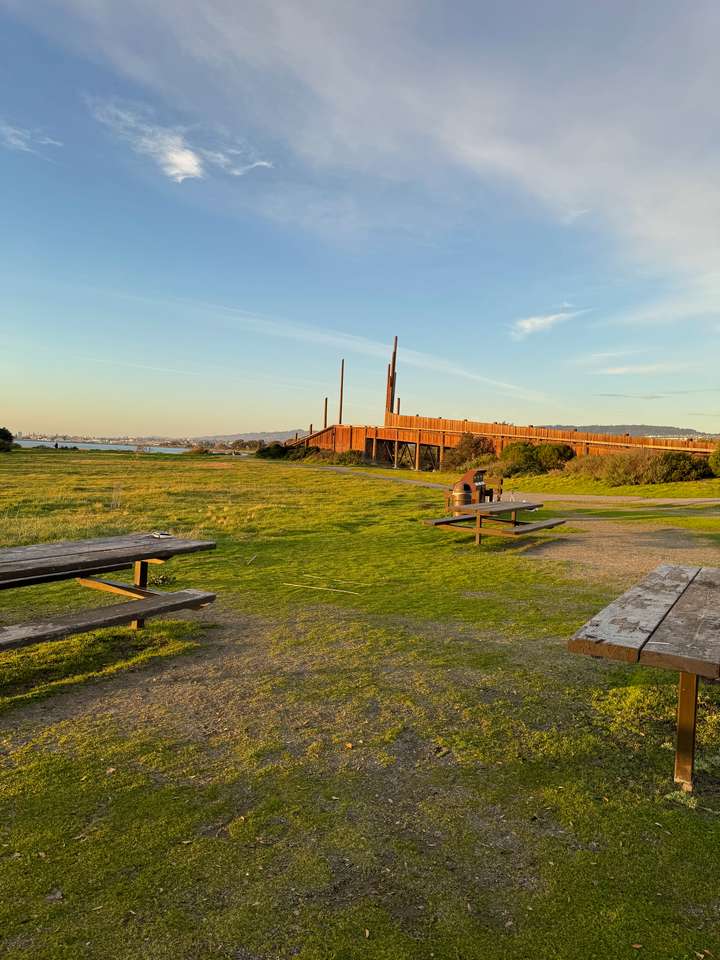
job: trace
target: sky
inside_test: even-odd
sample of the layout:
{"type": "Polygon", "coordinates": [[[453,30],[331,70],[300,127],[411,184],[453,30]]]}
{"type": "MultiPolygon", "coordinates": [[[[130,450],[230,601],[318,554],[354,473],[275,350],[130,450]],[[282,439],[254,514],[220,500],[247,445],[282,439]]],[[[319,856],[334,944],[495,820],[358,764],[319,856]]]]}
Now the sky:
{"type": "Polygon", "coordinates": [[[508,3],[430,0],[152,0],[0,0],[0,420],[15,431],[174,436],[289,429],[320,423],[325,395],[336,420],[339,360],[346,358],[345,423],[382,423],[386,367],[394,334],[400,338],[398,389],[404,413],[522,423],[651,423],[720,431],[720,137],[718,130],[720,6],[713,2],[582,0],[508,3]]]}

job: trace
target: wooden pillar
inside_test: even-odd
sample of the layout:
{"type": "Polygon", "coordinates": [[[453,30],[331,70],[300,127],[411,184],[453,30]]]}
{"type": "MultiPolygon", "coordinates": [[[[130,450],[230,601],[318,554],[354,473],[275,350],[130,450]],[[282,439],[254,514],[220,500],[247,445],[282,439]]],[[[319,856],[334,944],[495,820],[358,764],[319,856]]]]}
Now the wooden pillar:
{"type": "Polygon", "coordinates": [[[691,792],[693,788],[693,778],[697,705],[698,683],[698,675],[681,672],[679,678],[677,720],[677,734],[674,778],[675,782],[680,784],[684,792],[691,792]]]}
{"type": "Polygon", "coordinates": [[[400,397],[397,397],[396,404],[396,414],[399,415],[400,413],[400,397]]]}
{"type": "Polygon", "coordinates": [[[416,437],[415,464],[415,469],[417,472],[420,468],[421,454],[420,434],[420,430],[418,429],[416,437]]]}
{"type": "Polygon", "coordinates": [[[339,408],[338,424],[342,424],[343,410],[344,381],[344,359],[341,360],[340,379],[339,408]]]}
{"type": "Polygon", "coordinates": [[[372,441],[372,460],[376,462],[377,456],[377,429],[376,427],[372,441]]]}
{"type": "MultiPolygon", "coordinates": [[[[136,561],[134,564],[134,584],[143,589],[147,588],[148,580],[148,563],[145,561],[136,561]]],[[[131,629],[137,630],[144,627],[145,621],[141,619],[131,621],[131,629]]]]}
{"type": "Polygon", "coordinates": [[[323,427],[326,430],[328,423],[328,397],[324,397],[324,402],[323,427]]]}
{"type": "Polygon", "coordinates": [[[397,468],[398,464],[398,455],[399,451],[398,449],[399,445],[398,436],[398,430],[396,429],[396,434],[394,442],[394,468],[397,468]]]}
{"type": "Polygon", "coordinates": [[[442,471],[444,465],[445,451],[445,431],[441,431],[441,442],[439,450],[439,469],[442,471]]]}

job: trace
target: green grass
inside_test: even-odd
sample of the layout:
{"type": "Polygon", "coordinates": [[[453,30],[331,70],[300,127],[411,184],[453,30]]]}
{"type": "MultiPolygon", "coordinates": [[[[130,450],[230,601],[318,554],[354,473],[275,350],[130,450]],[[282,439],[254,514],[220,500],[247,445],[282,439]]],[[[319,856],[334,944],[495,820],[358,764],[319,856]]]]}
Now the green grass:
{"type": "MultiPolygon", "coordinates": [[[[201,625],[162,620],[137,635],[114,629],[3,655],[0,661],[0,956],[21,960],[240,958],[505,960],[648,957],[661,960],[720,954],[720,918],[716,879],[720,823],[720,692],[703,686],[699,723],[699,791],[689,801],[671,788],[675,678],[667,673],[608,665],[566,655],[564,638],[628,584],[546,559],[529,559],[522,544],[494,538],[478,552],[467,533],[427,529],[417,518],[437,515],[442,496],[429,490],[283,464],[31,451],[0,458],[0,544],[9,544],[152,529],[215,537],[217,553],[184,557],[155,571],[170,589],[204,585],[221,598],[201,625]]],[[[0,623],[104,601],[72,584],[0,593],[0,623]]],[[[699,538],[713,526],[700,512],[685,518],[699,538]]]]}

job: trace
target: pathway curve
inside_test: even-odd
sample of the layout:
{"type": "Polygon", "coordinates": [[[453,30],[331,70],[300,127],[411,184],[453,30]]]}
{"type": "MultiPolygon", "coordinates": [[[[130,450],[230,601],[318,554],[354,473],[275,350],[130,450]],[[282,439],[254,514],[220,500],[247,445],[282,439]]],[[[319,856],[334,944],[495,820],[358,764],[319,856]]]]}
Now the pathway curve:
{"type": "MultiPolygon", "coordinates": [[[[572,502],[601,505],[630,504],[640,506],[661,506],[720,505],[720,498],[655,498],[638,496],[618,495],[561,494],[536,492],[528,493],[517,490],[504,492],[504,499],[520,499],[532,502],[572,502]]],[[[307,464],[306,467],[356,476],[360,475],[371,479],[442,490],[447,489],[448,484],[414,479],[401,476],[391,477],[368,470],[332,465],[319,465],[307,464]]]]}

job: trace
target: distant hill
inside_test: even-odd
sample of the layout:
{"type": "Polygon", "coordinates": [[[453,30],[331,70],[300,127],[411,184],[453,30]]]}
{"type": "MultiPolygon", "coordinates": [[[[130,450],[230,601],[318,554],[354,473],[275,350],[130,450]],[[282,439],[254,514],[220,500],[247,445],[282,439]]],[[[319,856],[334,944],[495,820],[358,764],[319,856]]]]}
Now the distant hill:
{"type": "Polygon", "coordinates": [[[669,426],[638,424],[627,424],[603,425],[599,424],[583,425],[553,424],[555,425],[542,425],[550,429],[576,430],[586,432],[638,436],[655,436],[681,438],[696,438],[714,436],[714,434],[709,434],[698,431],[693,428],[681,428],[669,426]]]}
{"type": "Polygon", "coordinates": [[[231,442],[235,440],[261,440],[267,443],[275,441],[281,442],[294,437],[296,433],[302,436],[307,432],[305,428],[300,428],[291,430],[271,432],[253,432],[224,435],[204,435],[192,438],[197,441],[224,442],[231,442]]]}

